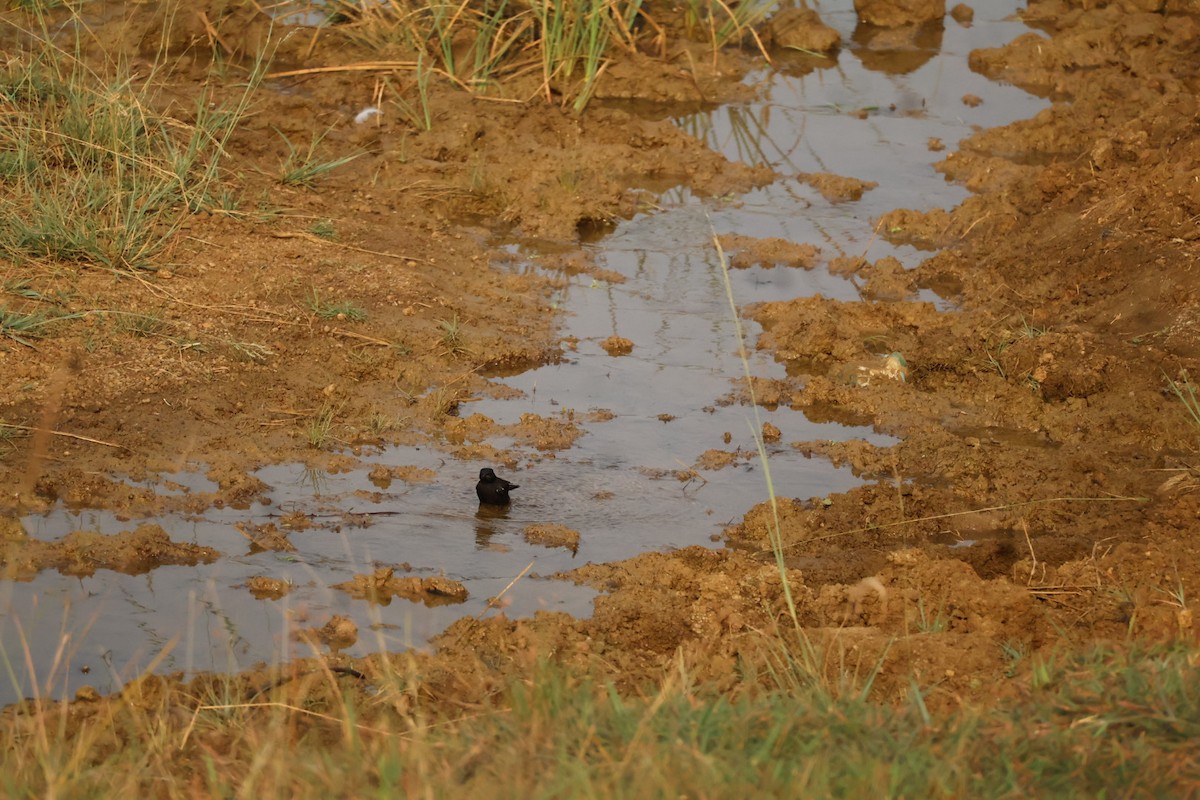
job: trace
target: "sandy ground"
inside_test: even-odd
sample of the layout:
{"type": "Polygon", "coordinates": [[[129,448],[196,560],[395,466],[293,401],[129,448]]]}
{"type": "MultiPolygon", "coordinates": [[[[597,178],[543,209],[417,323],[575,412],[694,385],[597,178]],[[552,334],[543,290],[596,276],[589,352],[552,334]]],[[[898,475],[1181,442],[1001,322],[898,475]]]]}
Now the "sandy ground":
{"type": "MultiPolygon", "coordinates": [[[[1160,2],[1078,3],[1033,2],[1024,17],[1045,32],[971,55],[972,68],[1055,100],[1036,118],[970,136],[938,166],[975,193],[952,210],[896,210],[880,221],[882,235],[941,249],[916,270],[846,259],[832,266],[859,277],[869,301],[799,298],[749,309],[766,331],[757,344],[788,364],[791,379],[757,385],[759,402],[799,406],[816,419],[864,419],[903,441],[887,450],[860,443],[793,442],[880,481],[819,504],[779,497],[777,512],[797,621],[820,647],[830,668],[880,669],[873,693],[896,700],[917,680],[935,705],[988,702],[1018,691],[1010,653],[1126,636],[1155,641],[1198,635],[1189,604],[1200,587],[1200,432],[1167,384],[1200,374],[1200,139],[1196,128],[1200,23],[1160,2]],[[861,380],[847,367],[884,351],[904,353],[908,380],[861,380]],[[957,296],[961,310],[945,313],[910,299],[918,286],[957,296]]],[[[149,525],[107,544],[75,538],[53,548],[24,542],[13,516],[60,501],[140,516],[171,500],[126,487],[119,478],[201,467],[220,487],[187,503],[244,503],[263,489],[247,473],[263,463],[301,460],[325,467],[365,446],[455,438],[460,402],[495,391],[486,372],[543,363],[559,355],[549,279],[509,270],[487,237],[504,229],[565,244],[654,202],[654,190],[683,183],[704,196],[743,191],[771,180],[770,172],[728,162],[669,124],[597,105],[578,117],[536,97],[536,84],[515,80],[504,97],[472,98],[442,80],[431,94],[432,131],[391,117],[364,127],[351,118],[375,99],[379,75],[346,71],[275,79],[230,149],[251,213],[198,215],[176,241],[164,269],[135,276],[0,263],[5,277],[34,274],[41,286],[70,291],[68,311],[122,307],[162,319],[158,331],[129,332],[107,315],[91,315],[31,344],[0,341],[0,420],[74,435],[12,439],[0,460],[7,565],[18,578],[79,562],[72,554],[87,546],[90,563],[111,567],[195,561],[211,554],[173,544],[149,525]],[[275,129],[301,140],[328,129],[324,147],[367,152],[310,188],[279,188],[271,175],[287,148],[275,129]],[[351,301],[366,311],[366,320],[318,318],[311,297],[351,301]],[[330,409],[339,452],[310,447],[305,428],[330,409]],[[313,221],[329,219],[334,241],[307,233],[313,221]]],[[[429,695],[470,703],[546,654],[629,685],[657,677],[674,662],[729,688],[754,682],[765,630],[792,623],[768,540],[773,509],[762,504],[727,532],[727,549],[647,554],[623,563],[585,567],[564,577],[603,589],[591,620],[546,613],[527,621],[463,619],[439,638],[437,654],[421,658],[429,695]]],[[[691,105],[738,96],[754,52],[691,59],[681,44],[667,60],[631,55],[614,65],[598,95],[691,105]]],[[[162,103],[181,107],[208,65],[195,46],[207,30],[182,18],[166,34],[175,63],[162,103]]],[[[379,58],[328,35],[287,38],[280,44],[274,71],[379,58]]],[[[132,25],[101,23],[96,42],[121,41],[148,59],[163,35],[163,21],[141,13],[132,25]]],[[[212,11],[225,47],[235,54],[260,47],[265,27],[212,11]]],[[[521,433],[571,445],[561,420],[523,420],[521,433]]],[[[504,462],[512,457],[459,435],[452,452],[504,462]]]]}

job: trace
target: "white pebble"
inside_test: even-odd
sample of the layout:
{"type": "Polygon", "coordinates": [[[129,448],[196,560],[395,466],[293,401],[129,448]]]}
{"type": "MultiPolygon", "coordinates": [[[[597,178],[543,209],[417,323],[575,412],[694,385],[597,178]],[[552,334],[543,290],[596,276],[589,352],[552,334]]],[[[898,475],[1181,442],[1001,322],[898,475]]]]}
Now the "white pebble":
{"type": "Polygon", "coordinates": [[[367,107],[362,110],[355,116],[354,121],[357,124],[363,124],[372,118],[372,117],[381,113],[380,109],[375,107],[367,107]]]}

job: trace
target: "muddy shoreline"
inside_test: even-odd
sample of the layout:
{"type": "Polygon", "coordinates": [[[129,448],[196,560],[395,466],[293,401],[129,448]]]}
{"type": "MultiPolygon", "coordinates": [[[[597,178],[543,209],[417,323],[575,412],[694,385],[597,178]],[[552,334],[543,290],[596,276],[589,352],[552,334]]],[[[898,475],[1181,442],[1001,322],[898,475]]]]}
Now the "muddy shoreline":
{"type": "MultiPolygon", "coordinates": [[[[1017,691],[1004,646],[1033,651],[1108,639],[1194,640],[1199,630],[1185,601],[1200,580],[1195,532],[1200,525],[1199,432],[1168,385],[1200,375],[1200,139],[1195,134],[1199,23],[1192,15],[1050,1],[1031,4],[1023,17],[1043,32],[971,56],[972,69],[1054,99],[1054,106],[1032,119],[977,133],[948,152],[938,169],[975,193],[956,209],[896,210],[879,221],[880,235],[940,250],[911,272],[881,262],[840,264],[874,294],[855,303],[808,296],[746,310],[765,330],[756,345],[789,364],[790,379],[758,387],[759,401],[864,419],[902,441],[889,449],[859,443],[787,442],[877,481],[827,500],[780,497],[777,514],[799,625],[855,664],[881,664],[872,695],[886,703],[904,696],[914,677],[935,707],[995,702],[1017,691]],[[843,367],[895,351],[908,361],[906,380],[846,381],[843,367]],[[925,286],[952,287],[957,310],[945,312],[913,298],[925,286]]],[[[700,195],[723,196],[769,182],[767,171],[729,162],[670,124],[599,106],[579,117],[552,106],[471,98],[447,85],[431,95],[436,126],[421,133],[400,122],[365,128],[348,122],[375,86],[351,72],[308,76],[259,112],[232,145],[244,165],[247,198],[270,197],[270,210],[194,217],[170,254],[170,266],[135,276],[37,267],[42,288],[70,290],[69,310],[127,308],[163,321],[150,335],[120,328],[115,315],[94,314],[28,346],[9,340],[0,349],[4,423],[86,436],[13,439],[0,464],[0,480],[20,490],[7,498],[5,563],[18,579],[38,569],[11,517],[62,504],[108,509],[133,520],[170,503],[245,505],[263,492],[248,472],[260,464],[299,461],[330,470],[362,448],[439,441],[450,455],[513,462],[458,414],[459,405],[495,390],[484,375],[558,358],[550,278],[503,268],[504,255],[487,244],[499,227],[561,243],[651,204],[656,187],[683,183],[700,195]],[[266,175],[288,148],[270,129],[283,121],[285,135],[308,136],[329,126],[328,145],[349,142],[366,153],[309,189],[278,189],[266,175]],[[218,488],[181,499],[129,488],[124,481],[200,465],[218,488]],[[311,447],[306,425],[332,408],[338,448],[311,447]],[[363,322],[314,312],[320,298],[351,299],[367,311],[363,322]],[[332,242],[308,233],[312,221],[328,219],[338,231],[332,242]],[[464,209],[482,223],[459,223],[464,209]]],[[[633,688],[681,659],[697,679],[742,689],[738,665],[765,659],[756,631],[771,630],[790,614],[768,544],[771,507],[759,504],[726,532],[727,549],[649,553],[619,564],[589,565],[562,576],[602,590],[590,620],[543,613],[527,620],[463,618],[436,640],[436,654],[379,656],[355,664],[368,676],[386,659],[420,659],[428,696],[482,702],[502,681],[530,669],[534,651],[633,688]]],[[[613,70],[613,95],[698,103],[729,98],[756,55],[742,52],[697,64],[692,79],[613,70]]],[[[569,420],[530,418],[503,434],[546,442],[545,455],[571,446],[569,420]]],[[[350,64],[355,54],[319,40],[307,56],[350,64]]],[[[143,566],[157,537],[142,537],[127,559],[143,566]]],[[[80,546],[69,542],[43,566],[69,562],[80,546]]],[[[190,67],[181,59],[175,74],[185,94],[190,67]]]]}

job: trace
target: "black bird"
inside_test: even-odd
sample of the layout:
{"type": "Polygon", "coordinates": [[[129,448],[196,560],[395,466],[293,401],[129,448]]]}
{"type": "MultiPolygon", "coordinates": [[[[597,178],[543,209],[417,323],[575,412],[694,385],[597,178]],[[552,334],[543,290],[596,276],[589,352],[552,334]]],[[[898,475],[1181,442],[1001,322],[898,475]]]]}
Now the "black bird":
{"type": "Polygon", "coordinates": [[[497,476],[491,468],[483,468],[480,472],[480,478],[476,487],[477,495],[481,504],[496,505],[506,505],[510,503],[509,491],[520,487],[497,476]]]}

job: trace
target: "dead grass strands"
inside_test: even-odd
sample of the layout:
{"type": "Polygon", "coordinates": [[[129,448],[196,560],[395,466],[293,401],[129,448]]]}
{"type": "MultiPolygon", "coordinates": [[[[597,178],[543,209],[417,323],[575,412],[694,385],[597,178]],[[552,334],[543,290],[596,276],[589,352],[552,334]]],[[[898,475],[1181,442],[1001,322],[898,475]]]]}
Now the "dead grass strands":
{"type": "Polygon", "coordinates": [[[710,220],[711,240],[717,254],[732,318],[746,385],[754,417],[753,421],[747,420],[755,443],[765,482],[772,515],[767,531],[771,547],[769,551],[774,554],[788,610],[794,626],[799,631],[800,625],[784,559],[784,549],[778,503],[762,433],[763,427],[759,412],[740,315],[734,298],[728,262],[718,236],[710,220]]]}
{"type": "MultiPolygon", "coordinates": [[[[56,436],[112,448],[127,450],[129,449],[123,445],[68,432],[55,430],[47,430],[46,435],[56,436]]],[[[35,433],[40,432],[44,429],[10,423],[0,423],[0,438],[4,435],[1,431],[8,430],[15,430],[27,433],[35,433]]]]}
{"type": "Polygon", "coordinates": [[[317,245],[331,246],[350,251],[405,261],[418,261],[424,263],[431,263],[428,259],[402,254],[373,250],[333,241],[307,232],[272,232],[271,235],[276,238],[291,238],[300,239],[317,245]]]}

